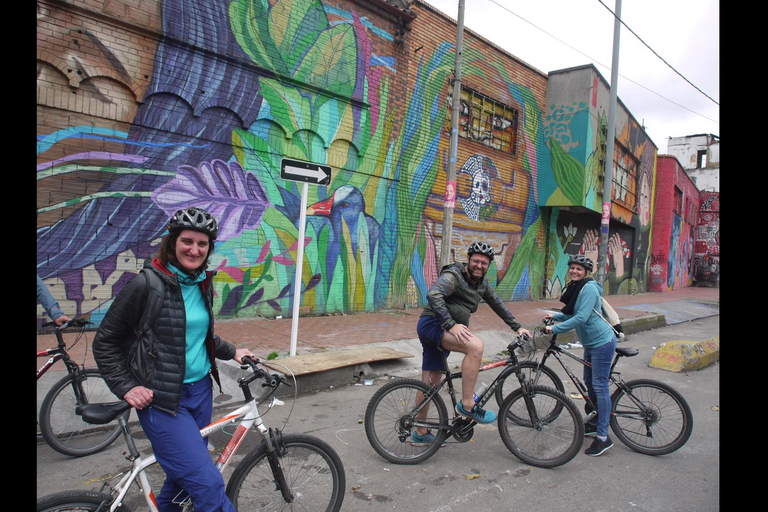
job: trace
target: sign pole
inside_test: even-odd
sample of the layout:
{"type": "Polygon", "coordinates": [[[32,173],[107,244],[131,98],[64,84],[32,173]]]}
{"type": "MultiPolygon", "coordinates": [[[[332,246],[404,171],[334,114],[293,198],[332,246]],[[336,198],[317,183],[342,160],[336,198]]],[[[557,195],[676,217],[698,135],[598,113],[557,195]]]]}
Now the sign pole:
{"type": "Polygon", "coordinates": [[[295,285],[293,304],[292,329],[291,334],[290,357],[296,356],[298,324],[301,298],[302,274],[306,216],[308,188],[308,183],[304,182],[302,186],[301,205],[300,209],[299,230],[297,246],[295,285]]]}

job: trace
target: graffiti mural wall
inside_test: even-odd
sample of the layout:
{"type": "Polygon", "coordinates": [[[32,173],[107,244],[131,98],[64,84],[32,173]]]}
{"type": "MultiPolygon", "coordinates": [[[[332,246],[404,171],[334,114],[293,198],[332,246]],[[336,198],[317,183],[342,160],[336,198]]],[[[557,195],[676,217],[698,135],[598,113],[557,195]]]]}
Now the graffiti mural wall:
{"type": "MultiPolygon", "coordinates": [[[[568,254],[586,254],[597,263],[602,233],[601,217],[606,166],[607,145],[610,141],[607,124],[610,91],[608,85],[592,65],[550,74],[543,139],[550,152],[542,152],[541,169],[551,169],[551,173],[539,173],[539,196],[541,204],[550,208],[547,262],[546,297],[559,297],[566,280],[568,254]]],[[[617,107],[611,193],[612,197],[608,234],[605,289],[608,294],[623,294],[647,291],[655,178],[656,147],[635,119],[619,103],[617,107]]]]}
{"type": "MultiPolygon", "coordinates": [[[[98,14],[84,9],[66,13],[66,5],[38,0],[38,33],[52,31],[38,47],[38,126],[37,269],[69,315],[88,315],[97,324],[114,296],[155,253],[169,217],[179,208],[195,205],[206,209],[217,218],[221,229],[210,264],[216,272],[217,318],[280,316],[300,300],[301,314],[372,311],[381,308],[421,304],[439,269],[448,138],[445,127],[454,58],[455,24],[419,3],[412,4],[421,17],[380,8],[381,2],[338,2],[331,5],[315,0],[273,0],[108,2],[98,14]],[[279,178],[282,158],[321,163],[334,168],[330,186],[308,186],[305,237],[298,240],[302,185],[279,178]],[[296,257],[301,244],[304,257],[300,288],[295,288],[296,257]]],[[[536,181],[543,146],[541,117],[547,78],[470,36],[466,43],[466,80],[514,108],[520,114],[515,154],[500,155],[480,143],[460,141],[457,167],[455,224],[451,247],[455,260],[465,259],[465,247],[476,238],[490,239],[499,253],[491,272],[501,296],[510,301],[541,296],[544,230],[539,214],[536,181]]]]}

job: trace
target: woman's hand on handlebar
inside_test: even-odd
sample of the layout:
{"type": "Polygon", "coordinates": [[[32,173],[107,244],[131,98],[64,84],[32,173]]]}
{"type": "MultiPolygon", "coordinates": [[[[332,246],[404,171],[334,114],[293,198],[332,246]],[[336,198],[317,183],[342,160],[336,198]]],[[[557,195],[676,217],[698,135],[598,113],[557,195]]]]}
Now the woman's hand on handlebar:
{"type": "Polygon", "coordinates": [[[234,360],[240,364],[245,364],[242,357],[247,357],[255,360],[259,359],[247,348],[240,348],[236,350],[234,360]]]}
{"type": "Polygon", "coordinates": [[[552,327],[551,327],[554,323],[553,313],[547,313],[543,319],[543,322],[545,326],[544,328],[544,332],[548,334],[552,333],[552,327]]]}

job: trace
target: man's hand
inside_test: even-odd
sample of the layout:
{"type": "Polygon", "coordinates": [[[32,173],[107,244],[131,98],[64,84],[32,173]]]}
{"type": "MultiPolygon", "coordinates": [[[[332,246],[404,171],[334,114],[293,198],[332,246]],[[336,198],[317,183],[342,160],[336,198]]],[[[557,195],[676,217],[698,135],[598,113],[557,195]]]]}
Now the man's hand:
{"type": "Polygon", "coordinates": [[[524,335],[530,338],[532,336],[529,330],[526,329],[521,327],[516,331],[518,335],[524,335]]]}
{"type": "Polygon", "coordinates": [[[453,335],[458,342],[462,344],[469,342],[472,337],[472,335],[468,327],[462,324],[456,323],[447,331],[452,335],[453,335]]]}

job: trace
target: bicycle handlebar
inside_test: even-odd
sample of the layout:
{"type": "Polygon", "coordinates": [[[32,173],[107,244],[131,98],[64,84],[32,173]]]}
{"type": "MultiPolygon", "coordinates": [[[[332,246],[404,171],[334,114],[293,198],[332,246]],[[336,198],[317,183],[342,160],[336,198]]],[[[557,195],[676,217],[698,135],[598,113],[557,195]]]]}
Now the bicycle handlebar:
{"type": "Polygon", "coordinates": [[[243,364],[240,366],[246,370],[249,365],[253,372],[250,376],[244,378],[244,382],[249,383],[258,378],[262,378],[266,381],[261,386],[275,388],[280,384],[291,386],[291,384],[277,374],[271,374],[267,371],[259,367],[261,363],[259,359],[255,359],[245,355],[242,359],[243,364]]]}
{"type": "Polygon", "coordinates": [[[60,326],[55,326],[55,321],[51,321],[42,323],[41,326],[42,327],[54,326],[54,331],[62,331],[70,327],[83,327],[87,325],[92,325],[93,323],[83,318],[77,318],[69,320],[60,326]]]}

